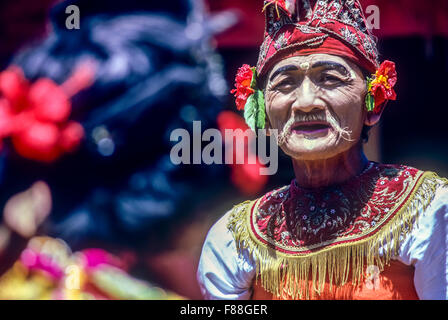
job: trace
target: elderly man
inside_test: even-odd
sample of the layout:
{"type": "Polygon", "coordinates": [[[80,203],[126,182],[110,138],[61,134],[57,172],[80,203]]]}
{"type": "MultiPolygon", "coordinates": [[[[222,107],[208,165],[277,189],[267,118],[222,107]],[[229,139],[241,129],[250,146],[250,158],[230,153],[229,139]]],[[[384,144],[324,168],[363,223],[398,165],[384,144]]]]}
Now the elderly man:
{"type": "Polygon", "coordinates": [[[432,172],[425,172],[403,165],[388,165],[367,161],[362,146],[370,127],[377,123],[388,100],[395,100],[394,86],[396,81],[395,64],[389,61],[379,64],[375,41],[366,26],[366,21],[358,1],[265,0],[266,30],[257,68],[244,66],[239,70],[234,91],[238,108],[243,109],[247,123],[253,129],[269,128],[277,136],[280,147],[292,160],[295,176],[290,185],[273,191],[256,200],[237,205],[220,219],[209,231],[203,249],[198,271],[198,279],[205,297],[212,299],[448,299],[447,249],[448,239],[448,182],[432,172]]]}

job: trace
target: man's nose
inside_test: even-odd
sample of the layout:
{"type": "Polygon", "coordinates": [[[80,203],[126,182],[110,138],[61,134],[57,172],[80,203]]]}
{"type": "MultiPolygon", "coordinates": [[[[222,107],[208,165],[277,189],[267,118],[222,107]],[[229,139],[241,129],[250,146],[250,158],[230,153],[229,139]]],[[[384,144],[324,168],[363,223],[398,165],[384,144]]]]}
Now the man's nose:
{"type": "Polygon", "coordinates": [[[301,84],[295,91],[295,100],[292,106],[293,112],[298,111],[309,112],[316,108],[323,109],[322,103],[318,104],[318,92],[319,88],[307,77],[305,77],[301,84]]]}

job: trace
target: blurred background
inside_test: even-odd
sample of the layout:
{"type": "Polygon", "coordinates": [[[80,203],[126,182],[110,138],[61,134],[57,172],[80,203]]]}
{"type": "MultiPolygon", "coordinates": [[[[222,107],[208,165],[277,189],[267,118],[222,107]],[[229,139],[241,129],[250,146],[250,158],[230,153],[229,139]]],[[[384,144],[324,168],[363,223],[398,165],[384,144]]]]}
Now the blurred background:
{"type": "MultiPolygon", "coordinates": [[[[0,204],[4,211],[0,230],[0,299],[104,299],[156,299],[201,298],[195,276],[202,243],[210,226],[232,206],[244,200],[256,198],[272,188],[288,184],[293,176],[290,160],[281,154],[278,174],[268,178],[257,176],[259,165],[174,166],[169,160],[169,133],[177,127],[191,131],[191,121],[200,119],[203,128],[245,128],[241,115],[235,111],[233,98],[229,93],[237,70],[244,62],[255,66],[264,30],[264,18],[261,0],[177,0],[164,4],[158,1],[108,1],[2,0],[0,4],[0,92],[0,137],[2,141],[0,157],[0,204]],[[80,9],[80,29],[66,29],[66,8],[73,4],[80,9]]],[[[361,4],[379,6],[381,28],[372,30],[378,38],[381,57],[396,62],[399,80],[396,88],[398,99],[390,103],[384,112],[381,124],[371,131],[366,151],[371,160],[409,165],[448,177],[447,104],[445,84],[448,78],[448,0],[365,0],[361,4]]]]}

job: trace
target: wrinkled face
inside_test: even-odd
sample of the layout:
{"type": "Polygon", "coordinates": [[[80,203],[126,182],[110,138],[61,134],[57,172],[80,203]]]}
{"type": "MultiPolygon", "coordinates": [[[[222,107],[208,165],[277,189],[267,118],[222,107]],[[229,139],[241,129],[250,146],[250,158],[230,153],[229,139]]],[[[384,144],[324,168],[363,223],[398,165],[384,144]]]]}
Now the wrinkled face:
{"type": "Polygon", "coordinates": [[[350,61],[338,56],[323,54],[315,54],[307,56],[298,56],[285,59],[277,63],[267,76],[267,82],[265,91],[266,109],[270,128],[279,130],[279,145],[286,154],[298,160],[315,160],[331,158],[349,149],[359,142],[366,113],[364,106],[364,100],[366,92],[366,81],[360,69],[350,61]]]}

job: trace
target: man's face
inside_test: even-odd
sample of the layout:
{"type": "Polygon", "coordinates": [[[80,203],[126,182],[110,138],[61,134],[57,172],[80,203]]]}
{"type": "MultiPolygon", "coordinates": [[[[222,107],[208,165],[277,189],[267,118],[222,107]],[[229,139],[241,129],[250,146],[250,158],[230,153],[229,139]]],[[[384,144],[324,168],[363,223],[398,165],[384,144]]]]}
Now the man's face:
{"type": "Polygon", "coordinates": [[[279,145],[285,153],[298,160],[315,160],[331,158],[349,149],[359,142],[366,113],[364,106],[364,99],[366,92],[366,81],[360,69],[353,63],[341,57],[324,54],[315,54],[307,56],[298,56],[285,59],[277,63],[267,76],[267,81],[265,93],[266,109],[270,128],[279,130],[279,145]]]}

